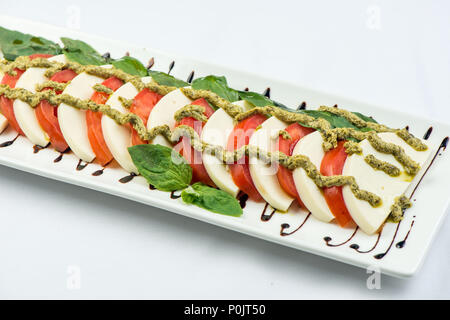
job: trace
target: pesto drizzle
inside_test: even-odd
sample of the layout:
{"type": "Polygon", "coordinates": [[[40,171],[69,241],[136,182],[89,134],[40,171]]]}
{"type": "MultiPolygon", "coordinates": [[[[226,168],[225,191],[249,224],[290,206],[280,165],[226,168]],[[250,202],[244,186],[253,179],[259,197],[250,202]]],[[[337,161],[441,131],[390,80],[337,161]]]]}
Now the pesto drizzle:
{"type": "MultiPolygon", "coordinates": [[[[226,163],[236,161],[244,156],[254,155],[266,162],[276,161],[281,165],[291,170],[302,167],[319,188],[348,185],[356,198],[369,202],[374,207],[381,205],[381,198],[370,192],[359,189],[354,177],[350,176],[323,176],[307,156],[302,155],[288,156],[281,152],[270,153],[253,146],[247,145],[233,152],[225,151],[222,147],[211,145],[201,141],[196,132],[190,126],[180,126],[172,131],[166,125],[153,128],[148,131],[140,117],[133,113],[124,114],[109,106],[95,103],[89,100],[84,101],[66,94],[57,95],[53,90],[41,91],[44,87],[36,93],[19,88],[11,88],[6,85],[0,85],[0,94],[12,99],[19,99],[34,107],[43,99],[56,106],[63,103],[82,110],[90,110],[103,113],[120,125],[130,123],[137,132],[141,139],[150,141],[160,134],[172,143],[176,143],[183,136],[187,136],[191,141],[191,145],[198,151],[210,153],[226,163]]],[[[366,139],[379,152],[391,154],[405,167],[405,171],[411,175],[415,175],[421,167],[409,157],[400,146],[385,142],[376,134],[382,132],[394,132],[408,144],[418,151],[424,151],[428,147],[419,139],[414,137],[406,130],[391,129],[384,125],[365,121],[349,111],[323,106],[318,111],[325,111],[342,116],[358,128],[368,128],[373,131],[364,132],[348,128],[332,128],[329,122],[321,118],[315,118],[305,114],[292,112],[273,106],[257,107],[245,112],[238,106],[207,90],[195,90],[191,88],[179,88],[187,97],[193,100],[200,98],[204,98],[213,105],[222,109],[235,120],[239,121],[256,114],[262,114],[268,117],[274,116],[280,120],[289,123],[299,122],[320,131],[323,138],[323,147],[325,151],[331,150],[337,146],[337,141],[352,138],[360,141],[366,139]]],[[[61,63],[41,58],[31,60],[27,57],[19,57],[13,62],[1,61],[0,67],[3,71],[13,75],[16,73],[15,68],[24,69],[33,67],[48,68],[45,74],[48,78],[62,69],[70,69],[79,74],[83,72],[103,78],[115,77],[125,82],[131,82],[139,91],[146,89],[165,95],[178,88],[160,85],[153,80],[145,85],[138,76],[134,76],[113,67],[109,68],[98,66],[84,66],[74,62],[61,63]]],[[[201,121],[207,120],[203,113],[205,108],[188,104],[174,115],[176,120],[189,116],[201,121]]],[[[398,217],[408,205],[403,196],[398,198],[392,206],[391,216],[398,217]]],[[[369,162],[384,171],[396,174],[396,170],[377,159],[369,158],[369,162]]],[[[357,143],[349,141],[345,143],[346,152],[350,154],[362,152],[357,143]]],[[[62,88],[59,83],[47,82],[45,88],[49,87],[57,91],[62,88]]],[[[103,87],[97,86],[94,90],[109,93],[103,87]]],[[[279,132],[284,137],[289,138],[283,132],[279,132]]]]}

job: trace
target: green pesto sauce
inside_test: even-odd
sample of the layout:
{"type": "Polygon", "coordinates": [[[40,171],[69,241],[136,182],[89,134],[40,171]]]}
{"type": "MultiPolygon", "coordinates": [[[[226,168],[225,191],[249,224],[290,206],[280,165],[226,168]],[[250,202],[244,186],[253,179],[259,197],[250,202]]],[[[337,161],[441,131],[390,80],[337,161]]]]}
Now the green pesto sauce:
{"type": "MultiPolygon", "coordinates": [[[[232,152],[226,151],[222,147],[210,145],[201,141],[197,134],[190,126],[180,126],[172,131],[165,125],[148,130],[140,117],[133,113],[124,114],[106,105],[97,104],[89,100],[84,101],[66,94],[57,95],[51,90],[40,92],[34,94],[24,89],[16,88],[12,89],[5,85],[0,85],[0,94],[12,99],[19,99],[34,107],[42,100],[48,100],[52,105],[66,104],[82,110],[90,110],[103,113],[121,125],[130,123],[137,132],[141,139],[150,141],[160,134],[172,143],[178,142],[181,136],[188,136],[191,140],[191,145],[198,151],[210,153],[226,163],[231,163],[245,156],[253,155],[266,162],[278,161],[282,166],[292,170],[302,167],[319,188],[348,185],[356,198],[369,202],[374,207],[381,205],[381,200],[377,195],[359,188],[353,176],[323,176],[311,161],[304,155],[289,156],[280,152],[270,153],[253,146],[245,146],[232,152]]],[[[214,106],[221,108],[235,120],[239,121],[256,114],[262,114],[268,117],[274,116],[280,120],[289,123],[298,122],[320,131],[323,138],[323,147],[325,151],[335,148],[338,140],[356,139],[360,141],[366,139],[379,152],[391,154],[405,167],[405,171],[410,175],[415,175],[419,169],[419,165],[407,156],[402,148],[394,144],[385,142],[378,137],[377,132],[394,132],[407,143],[417,150],[426,150],[427,146],[404,130],[391,129],[383,125],[365,121],[348,111],[340,109],[320,106],[319,110],[341,115],[360,128],[368,127],[374,131],[364,132],[348,128],[338,128],[332,129],[329,122],[321,118],[315,118],[305,114],[297,113],[272,106],[257,107],[245,112],[238,106],[207,90],[195,90],[191,88],[181,88],[182,92],[192,100],[204,98],[214,106]]],[[[107,68],[96,66],[83,66],[73,62],[62,63],[54,62],[39,58],[31,60],[26,57],[20,57],[10,64],[2,61],[1,68],[7,72],[15,72],[14,68],[23,69],[34,67],[43,67],[48,68],[45,76],[50,76],[61,70],[69,68],[78,73],[85,72],[89,74],[103,78],[115,77],[125,82],[131,82],[139,91],[145,88],[164,95],[178,88],[160,85],[153,81],[145,85],[138,76],[133,76],[113,67],[107,68]]],[[[204,110],[192,105],[188,105],[177,112],[176,119],[191,116],[201,121],[205,120],[203,114],[204,110]]],[[[346,152],[350,154],[362,152],[357,143],[349,141],[346,145],[346,152]]],[[[393,211],[403,210],[404,200],[400,200],[393,205],[393,211]]],[[[384,164],[376,163],[377,168],[386,167],[384,164]]],[[[375,164],[376,160],[371,159],[371,163],[375,164]]],[[[388,172],[394,171],[391,167],[388,172]]]]}
{"type": "Polygon", "coordinates": [[[133,99],[128,99],[121,96],[119,96],[118,99],[122,106],[126,109],[130,109],[130,107],[131,107],[133,103],[133,99]]]}
{"type": "Polygon", "coordinates": [[[281,130],[278,132],[278,136],[280,136],[284,139],[289,140],[291,139],[291,135],[285,130],[281,130]]]}
{"type": "Polygon", "coordinates": [[[397,223],[401,221],[403,219],[404,211],[412,206],[412,204],[410,200],[405,196],[395,197],[395,201],[394,203],[391,207],[391,212],[387,220],[391,222],[397,223]]]}
{"type": "Polygon", "coordinates": [[[182,120],[183,118],[190,117],[202,122],[205,122],[209,119],[204,115],[205,109],[203,106],[193,105],[189,104],[181,108],[175,112],[174,117],[174,118],[177,122],[182,120]]]}
{"type": "Polygon", "coordinates": [[[344,143],[345,152],[349,155],[356,154],[360,155],[362,154],[362,150],[359,143],[352,141],[348,141],[344,143]]]}
{"type": "Polygon", "coordinates": [[[98,84],[100,83],[93,85],[93,89],[97,92],[101,92],[105,93],[109,95],[111,95],[114,91],[108,87],[102,84],[98,84]]]}
{"type": "Polygon", "coordinates": [[[64,83],[52,81],[47,81],[45,82],[40,84],[36,84],[36,86],[35,88],[37,92],[39,92],[47,88],[53,89],[55,91],[63,91],[69,83],[64,83]]]}
{"type": "Polygon", "coordinates": [[[372,167],[373,169],[382,171],[392,177],[398,177],[401,173],[400,169],[393,165],[387,162],[378,159],[373,155],[369,155],[365,156],[364,161],[372,167]]]}

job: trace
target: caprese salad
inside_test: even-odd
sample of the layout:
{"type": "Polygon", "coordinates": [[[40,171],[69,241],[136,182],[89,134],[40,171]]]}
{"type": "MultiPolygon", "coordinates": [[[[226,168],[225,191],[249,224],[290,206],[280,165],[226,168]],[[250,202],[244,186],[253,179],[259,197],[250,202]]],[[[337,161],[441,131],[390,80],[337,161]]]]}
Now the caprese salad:
{"type": "Polygon", "coordinates": [[[109,54],[101,55],[89,45],[79,40],[61,38],[62,46],[49,40],[0,27],[0,47],[4,58],[1,62],[0,107],[0,131],[9,126],[38,146],[45,147],[50,145],[60,152],[70,150],[80,159],[88,163],[95,161],[105,167],[114,160],[130,174],[143,176],[154,188],[165,191],[181,190],[182,201],[219,213],[240,217],[242,210],[236,197],[244,192],[253,201],[266,202],[277,211],[286,212],[294,201],[308,210],[316,218],[325,222],[335,221],[341,226],[355,224],[367,234],[377,233],[387,220],[400,221],[411,203],[404,192],[430,158],[430,149],[424,140],[416,138],[405,129],[392,129],[367,116],[335,107],[321,107],[317,110],[290,109],[262,94],[230,88],[225,78],[212,75],[196,79],[189,83],[175,78],[169,74],[152,70],[130,56],[114,59],[109,54]]]}

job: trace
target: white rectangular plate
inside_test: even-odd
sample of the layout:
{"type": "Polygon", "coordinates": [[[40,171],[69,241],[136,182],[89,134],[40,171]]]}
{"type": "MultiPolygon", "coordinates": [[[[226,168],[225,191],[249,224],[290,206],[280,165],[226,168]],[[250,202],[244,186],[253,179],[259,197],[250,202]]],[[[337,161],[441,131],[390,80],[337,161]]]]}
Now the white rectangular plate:
{"type": "MultiPolygon", "coordinates": [[[[60,162],[53,162],[60,155],[50,147],[33,154],[33,146],[26,138],[20,137],[11,145],[0,149],[0,164],[50,178],[93,189],[140,202],[270,241],[361,267],[375,267],[387,274],[404,277],[413,275],[422,263],[425,255],[444,218],[449,201],[450,187],[450,168],[447,153],[441,150],[412,198],[414,204],[400,224],[387,223],[380,236],[369,236],[354,229],[343,229],[332,223],[328,224],[318,221],[299,208],[291,208],[287,214],[275,213],[269,221],[263,222],[260,218],[265,205],[248,201],[242,217],[238,218],[219,215],[185,204],[179,199],[171,199],[170,194],[150,189],[142,177],[137,177],[125,184],[118,181],[128,174],[118,167],[107,167],[101,176],[92,176],[93,172],[102,168],[96,164],[90,164],[81,171],[76,169],[78,160],[73,154],[65,154],[60,162]],[[284,232],[291,235],[280,235],[284,225],[284,232]]],[[[439,122],[392,111],[356,101],[315,91],[280,81],[276,81],[187,58],[163,53],[152,49],[144,49],[137,46],[80,33],[75,31],[7,17],[1,17],[1,26],[45,37],[57,41],[63,36],[84,40],[100,52],[111,52],[113,57],[121,57],[127,51],[145,63],[154,56],[155,62],[153,69],[167,72],[171,62],[176,61],[171,74],[185,80],[194,69],[196,77],[213,74],[226,76],[231,86],[240,89],[248,87],[253,91],[262,92],[267,86],[271,88],[272,98],[294,108],[306,100],[308,108],[316,108],[321,105],[332,105],[337,104],[341,107],[366,114],[392,127],[402,127],[409,125],[411,133],[421,137],[432,126],[432,134],[428,140],[436,149],[450,132],[450,126],[439,122]]],[[[0,137],[0,143],[14,139],[16,133],[9,127],[0,137]]]]}

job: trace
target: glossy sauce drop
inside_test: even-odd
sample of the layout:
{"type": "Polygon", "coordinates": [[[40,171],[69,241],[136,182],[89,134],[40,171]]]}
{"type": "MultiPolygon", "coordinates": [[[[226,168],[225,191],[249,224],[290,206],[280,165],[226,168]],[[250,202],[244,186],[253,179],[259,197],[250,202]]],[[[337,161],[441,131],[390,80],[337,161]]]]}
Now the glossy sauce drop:
{"type": "Polygon", "coordinates": [[[33,153],[36,154],[40,151],[47,148],[49,144],[47,146],[43,147],[38,145],[34,145],[33,148],[33,153]]]}
{"type": "Polygon", "coordinates": [[[170,198],[173,199],[177,199],[181,198],[181,194],[175,194],[175,191],[172,191],[170,195],[170,198]]]}
{"type": "Polygon", "coordinates": [[[291,226],[287,223],[285,223],[281,225],[280,236],[287,236],[291,235],[295,233],[302,228],[311,215],[310,211],[302,223],[298,228],[291,232],[285,232],[286,229],[290,227],[291,226]]]}
{"type": "Polygon", "coordinates": [[[408,238],[413,226],[414,226],[415,221],[414,219],[411,223],[410,227],[405,237],[402,241],[400,241],[396,244],[396,248],[400,248],[399,249],[404,247],[406,243],[406,241],[408,238]]]}
{"type": "Polygon", "coordinates": [[[105,169],[106,168],[101,168],[103,169],[100,169],[92,173],[92,176],[99,176],[103,174],[105,169]]]}
{"type": "Polygon", "coordinates": [[[433,130],[433,127],[429,127],[429,128],[426,132],[423,137],[424,140],[428,140],[429,136],[430,137],[433,130]]]}
{"type": "Polygon", "coordinates": [[[242,192],[240,192],[237,197],[238,200],[242,209],[244,209],[246,205],[246,203],[249,197],[246,193],[242,192]]]}
{"type": "Polygon", "coordinates": [[[52,161],[55,163],[57,163],[61,161],[63,157],[63,153],[60,153],[57,158],[56,158],[52,161]]]}
{"type": "Polygon", "coordinates": [[[271,213],[268,215],[267,216],[266,211],[269,205],[270,204],[266,203],[262,212],[261,217],[261,221],[266,222],[270,220],[276,211],[274,208],[271,213]]]}
{"type": "Polygon", "coordinates": [[[64,154],[69,152],[70,150],[70,148],[68,148],[62,152],[60,152],[59,156],[52,161],[55,163],[57,163],[61,161],[63,157],[64,154]]]}
{"type": "Polygon", "coordinates": [[[170,74],[170,73],[174,67],[175,65],[175,61],[172,61],[169,66],[168,74],[170,74]]]}
{"type": "Polygon", "coordinates": [[[263,93],[263,95],[270,99],[270,96],[271,90],[269,86],[263,93]]]}
{"type": "Polygon", "coordinates": [[[194,77],[194,71],[192,71],[189,75],[187,79],[187,82],[190,83],[191,83],[194,77]]]}
{"type": "Polygon", "coordinates": [[[147,67],[146,67],[149,71],[153,66],[155,61],[153,56],[149,61],[147,67]]]}
{"type": "Polygon", "coordinates": [[[119,178],[119,182],[124,184],[129,182],[133,180],[133,179],[138,175],[134,173],[130,173],[129,175],[124,177],[120,179],[119,178]]]}
{"type": "Polygon", "coordinates": [[[4,142],[0,144],[0,148],[7,147],[13,144],[17,139],[20,135],[18,134],[15,138],[9,141],[4,142]]]}
{"type": "Polygon", "coordinates": [[[77,165],[76,170],[79,171],[83,170],[88,164],[89,163],[85,163],[83,164],[81,159],[80,159],[77,165]]]}
{"type": "Polygon", "coordinates": [[[156,187],[152,186],[154,185],[149,184],[149,189],[152,190],[156,190],[156,187]]]}
{"type": "Polygon", "coordinates": [[[397,225],[397,227],[394,234],[391,242],[389,246],[385,252],[378,254],[374,255],[374,258],[379,260],[385,257],[388,252],[389,252],[391,248],[393,243],[395,240],[397,234],[402,221],[400,221],[397,225]]]}
{"type": "Polygon", "coordinates": [[[354,231],[350,237],[348,239],[341,243],[337,244],[330,244],[332,238],[328,236],[323,238],[326,243],[327,246],[332,247],[338,247],[343,245],[349,242],[356,234],[359,228],[360,227],[356,227],[354,231]]]}
{"type": "Polygon", "coordinates": [[[307,105],[305,101],[304,101],[298,106],[297,110],[305,110],[307,105]]]}
{"type": "Polygon", "coordinates": [[[381,232],[382,234],[381,230],[378,234],[377,240],[376,241],[374,245],[370,249],[365,251],[361,250],[359,250],[360,246],[357,244],[351,244],[349,247],[353,249],[359,253],[368,253],[373,251],[377,246],[381,237],[381,232]]]}

